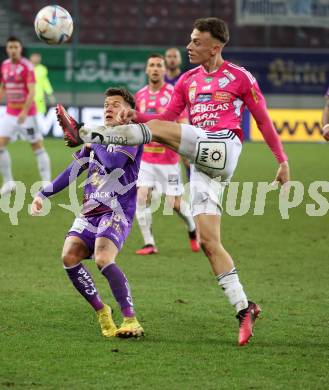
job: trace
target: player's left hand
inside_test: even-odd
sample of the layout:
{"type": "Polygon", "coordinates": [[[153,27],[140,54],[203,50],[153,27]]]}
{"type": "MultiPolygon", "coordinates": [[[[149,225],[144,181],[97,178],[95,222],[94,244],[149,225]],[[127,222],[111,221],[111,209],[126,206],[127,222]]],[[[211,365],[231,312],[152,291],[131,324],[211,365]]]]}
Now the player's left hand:
{"type": "Polygon", "coordinates": [[[281,163],[278,169],[274,182],[278,182],[279,184],[283,185],[288,182],[289,182],[290,178],[290,172],[289,165],[287,161],[281,163]]]}
{"type": "Polygon", "coordinates": [[[323,126],[322,130],[322,134],[323,138],[327,141],[329,141],[329,124],[325,124],[327,125],[323,126]]]}
{"type": "Polygon", "coordinates": [[[21,111],[17,118],[17,123],[19,124],[23,124],[25,122],[27,115],[27,113],[25,111],[21,111]]]}

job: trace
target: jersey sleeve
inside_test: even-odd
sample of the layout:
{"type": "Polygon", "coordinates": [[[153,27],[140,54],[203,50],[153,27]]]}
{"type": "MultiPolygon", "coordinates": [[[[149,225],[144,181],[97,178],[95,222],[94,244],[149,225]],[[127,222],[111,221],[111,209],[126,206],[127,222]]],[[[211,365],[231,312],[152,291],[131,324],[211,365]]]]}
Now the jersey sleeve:
{"type": "Polygon", "coordinates": [[[249,72],[245,73],[243,83],[243,100],[254,118],[261,133],[265,141],[271,150],[276,159],[280,163],[288,160],[287,156],[283,150],[283,146],[271,120],[266,106],[266,102],[257,82],[249,72]]]}
{"type": "Polygon", "coordinates": [[[81,149],[73,153],[72,156],[80,165],[84,170],[88,168],[89,165],[90,149],[85,146],[81,149]]]}
{"type": "Polygon", "coordinates": [[[141,113],[137,110],[137,116],[135,122],[140,123],[144,123],[150,120],[155,119],[170,121],[175,121],[183,111],[186,105],[184,90],[184,82],[185,78],[183,74],[178,81],[175,86],[171,99],[164,112],[160,114],[151,114],[141,113]]]}

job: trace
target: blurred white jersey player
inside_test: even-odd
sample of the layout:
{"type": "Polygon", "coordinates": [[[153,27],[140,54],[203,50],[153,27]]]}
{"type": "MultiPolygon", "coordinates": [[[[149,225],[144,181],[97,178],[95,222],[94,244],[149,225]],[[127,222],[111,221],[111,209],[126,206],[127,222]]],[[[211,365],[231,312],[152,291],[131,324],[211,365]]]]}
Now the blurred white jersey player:
{"type": "Polygon", "coordinates": [[[36,157],[40,175],[43,181],[50,181],[50,161],[47,153],[43,146],[43,139],[42,134],[38,125],[36,114],[36,107],[34,102],[35,90],[35,76],[32,63],[22,56],[22,45],[20,40],[15,37],[9,37],[6,44],[6,50],[9,57],[1,65],[1,71],[0,100],[6,95],[6,111],[1,118],[0,123],[0,171],[3,177],[3,184],[0,191],[0,195],[14,191],[16,187],[12,174],[11,163],[11,158],[5,146],[10,142],[16,140],[18,136],[30,143],[36,157]]]}
{"type": "MultiPolygon", "coordinates": [[[[137,207],[137,211],[136,215],[144,241],[144,247],[135,252],[140,255],[147,255],[157,253],[155,242],[151,227],[152,223],[152,210],[150,206],[152,198],[152,190],[166,195],[166,204],[178,214],[184,221],[187,225],[191,250],[197,252],[200,248],[197,238],[195,224],[188,206],[185,211],[181,210],[181,198],[184,190],[182,182],[178,154],[172,150],[157,142],[152,142],[143,146],[144,150],[138,178],[137,207]]],[[[148,78],[148,84],[137,92],[135,96],[136,104],[136,108],[140,111],[146,113],[162,113],[170,101],[173,90],[173,86],[164,82],[166,70],[164,57],[160,54],[154,53],[149,56],[146,65],[146,74],[148,78]]],[[[179,118],[180,122],[187,121],[187,115],[185,111],[179,118]]]]}

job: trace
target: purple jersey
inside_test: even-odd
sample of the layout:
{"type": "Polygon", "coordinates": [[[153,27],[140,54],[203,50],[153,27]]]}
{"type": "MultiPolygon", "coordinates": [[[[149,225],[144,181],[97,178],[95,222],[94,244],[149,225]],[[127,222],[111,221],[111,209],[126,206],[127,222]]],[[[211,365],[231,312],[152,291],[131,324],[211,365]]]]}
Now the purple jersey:
{"type": "Polygon", "coordinates": [[[84,184],[83,205],[82,214],[89,216],[105,213],[112,211],[125,217],[128,221],[132,221],[136,208],[136,197],[137,191],[136,186],[143,147],[130,147],[110,145],[106,146],[93,144],[91,149],[85,147],[73,155],[80,162],[84,169],[88,168],[87,179],[84,184]]]}
{"type": "Polygon", "coordinates": [[[170,79],[166,74],[165,76],[165,82],[174,86],[175,85],[182,74],[181,72],[179,75],[174,77],[175,78],[170,79]]]}

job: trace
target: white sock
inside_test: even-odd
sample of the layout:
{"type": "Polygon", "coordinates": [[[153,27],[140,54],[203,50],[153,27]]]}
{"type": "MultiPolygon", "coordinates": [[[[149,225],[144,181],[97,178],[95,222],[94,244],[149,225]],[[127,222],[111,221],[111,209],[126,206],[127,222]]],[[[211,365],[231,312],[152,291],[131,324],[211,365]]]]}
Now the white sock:
{"type": "Polygon", "coordinates": [[[13,181],[12,171],[11,166],[11,158],[9,153],[6,148],[0,148],[0,171],[3,177],[3,182],[13,181]]]}
{"type": "Polygon", "coordinates": [[[149,128],[144,124],[127,124],[113,127],[109,127],[101,126],[93,128],[82,127],[79,132],[81,139],[86,143],[97,143],[105,145],[111,144],[128,145],[138,145],[150,143],[152,139],[152,134],[149,128]]]}
{"type": "Polygon", "coordinates": [[[196,227],[194,220],[191,214],[186,215],[179,210],[180,211],[175,210],[178,216],[183,219],[187,226],[188,230],[188,232],[192,232],[195,231],[196,227]]]}
{"type": "Polygon", "coordinates": [[[152,224],[152,215],[151,208],[149,207],[137,206],[136,217],[143,237],[145,246],[146,245],[155,245],[155,241],[152,232],[151,228],[152,224]]]}
{"type": "Polygon", "coordinates": [[[221,274],[216,277],[219,285],[223,288],[224,292],[228,299],[230,303],[235,306],[237,313],[242,310],[248,307],[248,301],[245,293],[239,279],[237,272],[234,267],[231,271],[221,274]]]}
{"type": "Polygon", "coordinates": [[[41,176],[42,181],[51,181],[51,175],[50,160],[48,154],[44,148],[41,148],[34,151],[37,161],[40,176],[41,176]]]}

